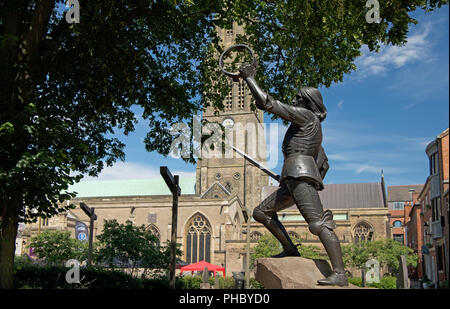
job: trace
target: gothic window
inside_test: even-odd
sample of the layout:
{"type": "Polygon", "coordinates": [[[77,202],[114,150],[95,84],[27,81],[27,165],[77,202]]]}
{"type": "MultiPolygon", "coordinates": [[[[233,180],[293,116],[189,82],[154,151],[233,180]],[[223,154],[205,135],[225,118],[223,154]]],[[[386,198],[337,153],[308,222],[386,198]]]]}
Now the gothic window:
{"type": "Polygon", "coordinates": [[[239,110],[243,110],[244,108],[244,81],[240,80],[238,86],[238,106],[239,110]]]}
{"type": "Polygon", "coordinates": [[[148,224],[147,231],[148,231],[153,235],[156,237],[157,237],[157,243],[159,247],[161,238],[159,230],[154,224],[150,224],[149,226],[148,224]]]}
{"type": "Polygon", "coordinates": [[[262,235],[260,232],[255,231],[251,233],[250,236],[250,240],[253,241],[258,241],[262,235]]]}
{"type": "Polygon", "coordinates": [[[359,222],[354,228],[353,234],[354,236],[354,242],[357,243],[361,241],[372,241],[373,239],[373,234],[374,232],[372,227],[368,224],[364,222],[359,222]]]}
{"type": "Polygon", "coordinates": [[[232,37],[233,35],[233,30],[231,29],[227,29],[226,32],[226,36],[228,37],[232,37]]]}
{"type": "Polygon", "coordinates": [[[225,99],[224,107],[225,105],[225,111],[231,111],[232,109],[232,91],[230,91],[227,95],[225,99]]]}
{"type": "Polygon", "coordinates": [[[193,263],[205,260],[207,262],[211,262],[211,227],[209,223],[205,217],[200,214],[195,214],[188,224],[186,236],[186,262],[190,264],[193,263]]]}

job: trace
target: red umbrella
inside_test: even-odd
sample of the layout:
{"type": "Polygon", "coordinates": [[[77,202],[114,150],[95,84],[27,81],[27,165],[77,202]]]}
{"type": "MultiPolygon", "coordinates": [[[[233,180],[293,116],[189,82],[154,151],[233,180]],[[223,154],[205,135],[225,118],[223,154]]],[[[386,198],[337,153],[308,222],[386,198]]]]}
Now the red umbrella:
{"type": "Polygon", "coordinates": [[[195,271],[204,271],[204,270],[206,266],[208,271],[213,271],[215,277],[217,271],[221,271],[225,278],[225,269],[226,268],[215,265],[209,263],[205,261],[201,261],[196,263],[194,263],[180,268],[181,272],[182,273],[188,271],[194,272],[195,271]]]}

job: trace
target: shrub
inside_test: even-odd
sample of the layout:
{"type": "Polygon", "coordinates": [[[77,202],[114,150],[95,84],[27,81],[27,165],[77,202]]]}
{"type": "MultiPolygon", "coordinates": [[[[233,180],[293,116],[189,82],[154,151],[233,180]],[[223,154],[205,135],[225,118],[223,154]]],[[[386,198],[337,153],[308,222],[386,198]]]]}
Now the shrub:
{"type": "MultiPolygon", "coordinates": [[[[385,277],[381,278],[379,283],[366,283],[367,288],[368,287],[372,287],[380,289],[396,289],[396,282],[397,278],[392,276],[383,276],[385,277]]],[[[350,283],[357,286],[362,287],[362,278],[360,277],[349,277],[348,279],[349,283],[350,283]]]]}
{"type": "Polygon", "coordinates": [[[349,277],[348,280],[349,283],[357,286],[362,287],[362,278],[358,277],[349,277]]]}
{"type": "Polygon", "coordinates": [[[100,268],[80,268],[80,283],[70,284],[66,282],[65,275],[70,268],[59,266],[21,266],[15,268],[15,273],[14,280],[16,288],[51,289],[83,289],[87,288],[92,289],[136,289],[143,288],[142,280],[119,271],[99,269],[100,268]]]}

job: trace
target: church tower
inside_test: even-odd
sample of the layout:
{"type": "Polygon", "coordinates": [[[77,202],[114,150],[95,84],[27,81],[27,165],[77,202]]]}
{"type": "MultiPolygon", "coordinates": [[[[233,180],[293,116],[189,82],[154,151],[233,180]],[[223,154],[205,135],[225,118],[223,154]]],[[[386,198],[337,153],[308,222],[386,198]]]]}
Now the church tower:
{"type": "MultiPolygon", "coordinates": [[[[202,152],[202,158],[198,160],[196,171],[196,194],[206,198],[218,198],[223,199],[237,195],[245,206],[252,209],[260,203],[262,186],[268,186],[268,176],[260,170],[249,163],[243,157],[228,148],[228,154],[205,158],[202,152]]],[[[232,82],[231,90],[226,97],[224,103],[225,109],[217,115],[213,107],[208,107],[203,114],[203,118],[211,123],[218,123],[222,125],[226,132],[231,132],[229,142],[234,146],[264,164],[266,160],[266,143],[263,122],[264,122],[263,111],[257,110],[252,112],[250,105],[253,98],[244,80],[237,82],[232,82]]],[[[244,33],[244,29],[235,23],[232,29],[218,29],[224,49],[234,44],[236,35],[244,33]]]]}

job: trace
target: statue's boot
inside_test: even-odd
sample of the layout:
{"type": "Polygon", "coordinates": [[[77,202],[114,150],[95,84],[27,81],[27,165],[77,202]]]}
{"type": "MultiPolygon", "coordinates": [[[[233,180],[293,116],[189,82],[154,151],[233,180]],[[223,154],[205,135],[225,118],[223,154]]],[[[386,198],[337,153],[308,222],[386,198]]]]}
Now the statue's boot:
{"type": "Polygon", "coordinates": [[[333,272],[331,275],[324,279],[318,280],[318,284],[323,285],[327,285],[348,286],[348,281],[346,276],[343,262],[342,257],[342,253],[339,240],[333,230],[327,228],[323,228],[320,232],[319,237],[321,241],[324,246],[332,264],[333,272]]]}
{"type": "Polygon", "coordinates": [[[276,255],[272,256],[272,258],[280,258],[288,256],[301,256],[296,247],[293,243],[286,231],[284,227],[279,220],[275,217],[265,221],[265,226],[280,242],[282,244],[283,250],[282,252],[276,255]]]}
{"type": "Polygon", "coordinates": [[[331,285],[344,286],[348,286],[348,281],[345,274],[343,273],[338,273],[334,271],[333,272],[330,276],[326,277],[328,278],[322,279],[317,281],[319,285],[331,285]]]}

